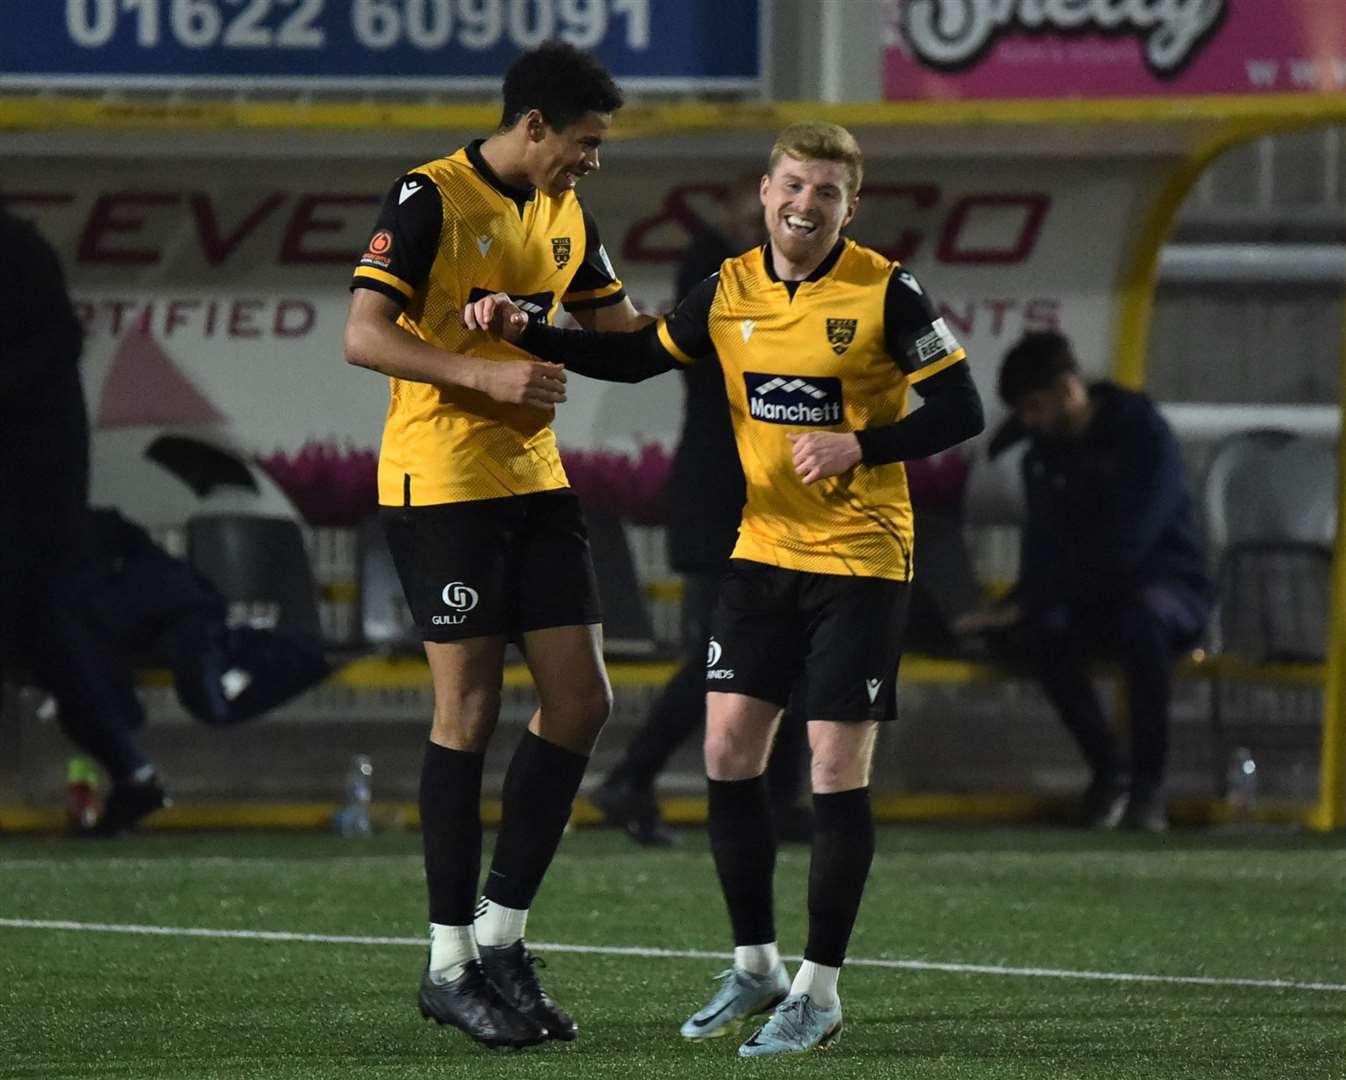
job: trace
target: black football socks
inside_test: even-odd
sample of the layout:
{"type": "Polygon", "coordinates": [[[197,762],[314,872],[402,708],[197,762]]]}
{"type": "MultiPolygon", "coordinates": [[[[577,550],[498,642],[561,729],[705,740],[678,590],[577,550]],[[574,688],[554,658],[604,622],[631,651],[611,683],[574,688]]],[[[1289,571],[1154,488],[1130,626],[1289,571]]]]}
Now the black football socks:
{"type": "Polygon", "coordinates": [[[775,942],[773,884],[777,846],[766,782],[762,776],[741,780],[708,780],[709,804],[709,833],[714,862],[728,909],[736,947],[775,942]]]}
{"type": "Polygon", "coordinates": [[[808,887],[809,930],[805,958],[818,964],[839,968],[842,964],[857,915],[874,854],[875,840],[868,786],[843,792],[813,795],[816,820],[808,887]]]}
{"type": "Polygon", "coordinates": [[[529,909],[556,851],[570,817],[573,802],[589,760],[587,756],[565,749],[525,730],[507,770],[502,791],[502,820],[484,891],[485,899],[510,909],[529,909]]]}
{"type": "Polygon", "coordinates": [[[423,762],[419,799],[425,867],[429,896],[429,914],[431,923],[452,926],[471,926],[473,919],[481,861],[482,833],[480,806],[484,754],[449,749],[428,741],[423,762]]]}

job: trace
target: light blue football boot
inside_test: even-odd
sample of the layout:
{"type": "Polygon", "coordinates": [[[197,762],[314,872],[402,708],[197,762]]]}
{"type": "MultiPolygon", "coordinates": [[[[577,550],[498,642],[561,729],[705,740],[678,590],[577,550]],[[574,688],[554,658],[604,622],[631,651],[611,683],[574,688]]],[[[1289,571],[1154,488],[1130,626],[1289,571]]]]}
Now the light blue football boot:
{"type": "Polygon", "coordinates": [[[703,1040],[725,1035],[737,1030],[745,1018],[768,1011],[785,999],[789,992],[790,980],[783,965],[779,964],[767,975],[757,975],[736,967],[725,970],[715,977],[722,983],[709,1003],[684,1022],[680,1030],[683,1037],[692,1040],[703,1040]]]}
{"type": "Polygon", "coordinates": [[[759,1057],[800,1054],[813,1050],[826,1048],[839,1034],[842,1028],[842,1010],[839,1002],[832,1009],[824,1009],[816,1005],[808,993],[789,995],[776,1009],[764,1026],[739,1047],[738,1054],[744,1057],[759,1057]]]}

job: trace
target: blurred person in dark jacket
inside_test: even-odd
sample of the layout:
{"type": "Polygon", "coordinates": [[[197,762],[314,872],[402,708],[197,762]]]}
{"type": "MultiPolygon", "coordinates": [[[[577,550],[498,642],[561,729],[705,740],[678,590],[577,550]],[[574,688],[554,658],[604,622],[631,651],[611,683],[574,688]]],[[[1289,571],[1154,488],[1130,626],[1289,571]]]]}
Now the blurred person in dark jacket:
{"type": "Polygon", "coordinates": [[[1025,435],[1030,441],[1022,462],[1026,504],[1019,582],[1005,604],[961,621],[963,632],[994,632],[1014,627],[1015,650],[1030,660],[1045,690],[1093,772],[1080,809],[1085,825],[1161,831],[1168,826],[1162,793],[1168,753],[1172,673],[1179,653],[1195,644],[1208,618],[1211,595],[1204,544],[1196,523],[1179,444],[1150,398],[1109,382],[1085,383],[1068,339],[1055,332],[1027,334],[1006,356],[999,374],[999,395],[1013,413],[994,441],[996,450],[1025,435]],[[1090,662],[1101,655],[1118,659],[1125,676],[1131,733],[1129,761],[1107,719],[1090,677],[1090,662]]]}
{"type": "MultiPolygon", "coordinates": [[[[720,580],[729,564],[745,500],[745,481],[736,448],[720,364],[712,357],[681,370],[685,394],[681,429],[667,488],[669,564],[683,577],[681,637],[686,659],[652,705],[644,723],[624,749],[622,757],[590,797],[611,824],[622,828],[641,846],[669,846],[675,839],[663,822],[654,793],[655,782],[673,754],[699,730],[705,718],[705,670],[711,618],[720,580]]],[[[740,175],[726,190],[719,227],[706,226],[694,234],[675,273],[675,305],[726,260],[766,241],[758,173],[740,175]]],[[[807,743],[804,725],[786,713],[766,772],[780,839],[806,843],[812,836],[812,810],[801,801],[807,743]]]]}
{"type": "Polygon", "coordinates": [[[0,583],[0,665],[20,668],[56,701],[59,722],[67,737],[102,765],[113,785],[95,830],[108,835],[124,830],[169,801],[136,736],[145,716],[127,664],[89,619],[79,580],[94,557],[94,537],[88,509],[89,425],[78,365],[83,337],[56,253],[32,225],[14,216],[0,204],[0,253],[6,264],[5,287],[0,293],[0,583]]]}

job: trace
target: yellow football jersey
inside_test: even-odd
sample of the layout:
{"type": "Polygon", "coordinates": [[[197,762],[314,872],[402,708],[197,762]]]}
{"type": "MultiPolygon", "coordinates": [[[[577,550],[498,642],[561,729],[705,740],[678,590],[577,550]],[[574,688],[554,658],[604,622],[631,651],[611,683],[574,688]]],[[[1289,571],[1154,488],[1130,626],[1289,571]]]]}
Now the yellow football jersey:
{"type": "MultiPolygon", "coordinates": [[[[573,311],[620,302],[626,295],[603,249],[595,225],[572,190],[558,197],[506,186],[481,158],[479,141],[400,177],[387,194],[366,251],[356,267],[350,287],[374,289],[405,305],[397,325],[420,338],[445,350],[494,359],[520,359],[527,355],[486,333],[465,331],[459,316],[464,304],[493,292],[506,292],[535,319],[551,323],[559,304],[573,311]]],[[[379,502],[383,505],[437,505],[568,487],[550,424],[554,410],[501,404],[476,391],[393,378],[379,459],[379,502]]]]}
{"type": "Polygon", "coordinates": [[[896,423],[905,413],[908,387],[964,359],[965,354],[915,279],[895,262],[845,239],[806,281],[785,283],[776,278],[765,246],[728,261],[657,328],[659,340],[667,351],[686,364],[714,349],[723,369],[737,445],[747,483],[747,496],[734,557],[806,572],[911,580],[913,570],[913,519],[904,465],[863,466],[807,486],[795,472],[790,434],[819,430],[852,431],[896,423]]]}

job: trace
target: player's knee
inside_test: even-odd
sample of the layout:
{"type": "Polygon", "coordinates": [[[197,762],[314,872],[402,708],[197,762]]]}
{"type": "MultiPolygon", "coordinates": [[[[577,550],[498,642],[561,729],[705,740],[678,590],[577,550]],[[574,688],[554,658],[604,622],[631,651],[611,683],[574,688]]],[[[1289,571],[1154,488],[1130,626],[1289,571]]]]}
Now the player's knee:
{"type": "Polygon", "coordinates": [[[751,745],[735,734],[732,730],[708,728],[704,745],[704,752],[707,774],[711,779],[722,780],[748,779],[764,772],[765,754],[761,748],[751,745]]]}
{"type": "Polygon", "coordinates": [[[583,706],[583,713],[594,728],[601,728],[608,720],[612,711],[614,698],[610,685],[604,680],[592,687],[584,696],[583,706]]]}
{"type": "Polygon", "coordinates": [[[498,715],[501,702],[501,694],[498,688],[487,686],[480,687],[464,687],[455,691],[437,691],[435,697],[435,707],[437,715],[441,713],[456,715],[475,724],[485,721],[493,721],[498,715]]]}
{"type": "Polygon", "coordinates": [[[597,732],[605,724],[611,713],[613,702],[612,690],[605,680],[587,681],[581,685],[566,687],[565,692],[544,699],[541,704],[542,715],[550,721],[564,724],[570,728],[597,732]]]}
{"type": "Polygon", "coordinates": [[[477,752],[484,750],[496,726],[500,705],[500,693],[486,688],[455,694],[437,694],[432,723],[432,739],[451,748],[477,752]]]}
{"type": "Polygon", "coordinates": [[[810,779],[812,791],[818,794],[835,793],[865,786],[868,782],[866,762],[849,757],[841,756],[821,756],[815,754],[810,770],[810,779]]]}

